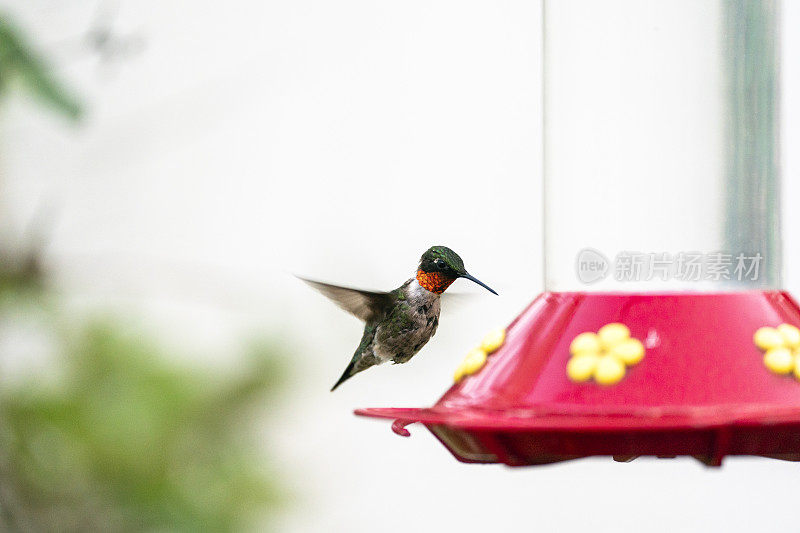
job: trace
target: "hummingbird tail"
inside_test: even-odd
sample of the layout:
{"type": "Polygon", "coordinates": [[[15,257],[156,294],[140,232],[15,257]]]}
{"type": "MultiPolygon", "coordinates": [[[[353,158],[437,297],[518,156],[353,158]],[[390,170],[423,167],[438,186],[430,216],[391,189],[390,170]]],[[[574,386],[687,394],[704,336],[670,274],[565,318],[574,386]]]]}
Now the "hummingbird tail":
{"type": "Polygon", "coordinates": [[[354,375],[380,362],[380,361],[375,355],[372,346],[377,328],[376,324],[366,324],[361,342],[352,357],[348,365],[339,379],[331,389],[331,393],[344,382],[354,375]]]}

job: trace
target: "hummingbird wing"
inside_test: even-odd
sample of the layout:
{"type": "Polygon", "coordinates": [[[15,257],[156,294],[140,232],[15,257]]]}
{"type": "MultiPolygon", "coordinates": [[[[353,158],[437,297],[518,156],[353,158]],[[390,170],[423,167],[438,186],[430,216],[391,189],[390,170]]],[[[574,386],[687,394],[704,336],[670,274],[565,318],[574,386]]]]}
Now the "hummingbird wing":
{"type": "Polygon", "coordinates": [[[298,278],[320,292],[340,307],[363,321],[368,322],[382,315],[392,304],[392,298],[389,292],[373,292],[339,286],[302,278],[298,278]]]}

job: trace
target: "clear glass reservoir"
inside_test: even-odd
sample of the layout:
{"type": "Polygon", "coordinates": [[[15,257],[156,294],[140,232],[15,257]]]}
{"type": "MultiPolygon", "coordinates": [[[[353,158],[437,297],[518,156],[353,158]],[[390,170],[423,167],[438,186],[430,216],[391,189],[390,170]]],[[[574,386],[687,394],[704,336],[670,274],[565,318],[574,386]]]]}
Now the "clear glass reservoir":
{"type": "Polygon", "coordinates": [[[549,291],[700,291],[767,289],[780,287],[781,261],[780,236],[778,86],[779,79],[778,2],[765,0],[544,0],[544,122],[545,284],[549,291]]]}

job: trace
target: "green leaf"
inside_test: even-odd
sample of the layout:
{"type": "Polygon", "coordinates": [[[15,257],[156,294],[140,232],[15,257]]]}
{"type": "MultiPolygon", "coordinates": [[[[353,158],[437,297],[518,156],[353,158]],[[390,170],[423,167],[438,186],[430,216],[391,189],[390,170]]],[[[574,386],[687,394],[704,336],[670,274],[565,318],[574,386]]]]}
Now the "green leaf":
{"type": "Polygon", "coordinates": [[[41,56],[37,54],[18,29],[4,16],[0,16],[0,97],[7,92],[6,88],[13,82],[18,82],[24,88],[44,103],[71,120],[78,120],[82,114],[82,107],[72,93],[56,80],[49,67],[41,56]]]}

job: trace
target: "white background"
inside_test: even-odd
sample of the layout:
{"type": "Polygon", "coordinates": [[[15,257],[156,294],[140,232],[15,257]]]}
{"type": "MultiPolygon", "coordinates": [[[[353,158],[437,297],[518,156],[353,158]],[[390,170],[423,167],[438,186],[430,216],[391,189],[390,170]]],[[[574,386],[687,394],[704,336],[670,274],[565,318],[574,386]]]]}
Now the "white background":
{"type": "MultiPolygon", "coordinates": [[[[488,328],[507,323],[541,290],[541,5],[537,2],[291,0],[280,2],[146,0],[122,2],[114,30],[145,40],[143,52],[115,65],[102,65],[75,44],[92,19],[97,3],[83,0],[27,0],[3,5],[58,63],[58,73],[86,98],[89,115],[76,129],[18,97],[6,104],[0,124],[2,238],[22,235],[33,213],[45,211],[54,223],[46,256],[70,305],[78,309],[112,309],[132,317],[202,364],[226,365],[243,336],[277,333],[292,342],[292,394],[274,413],[280,432],[268,437],[298,498],[281,524],[284,531],[485,531],[490,530],[593,531],[784,531],[796,528],[798,464],[756,458],[728,459],[722,469],[710,470],[691,460],[639,460],[622,465],[603,458],[528,469],[458,464],[423,428],[411,426],[412,439],[397,438],[385,424],[353,417],[351,409],[364,406],[424,406],[433,403],[450,383],[452,369],[488,328]],[[329,394],[358,341],[361,325],[291,277],[292,273],[368,288],[393,288],[412,274],[419,256],[431,244],[446,244],[461,254],[471,272],[497,290],[499,298],[459,280],[451,291],[475,293],[458,308],[446,309],[436,338],[409,364],[371,369],[329,394]]],[[[784,138],[786,287],[799,295],[800,249],[795,244],[800,223],[796,210],[798,164],[792,152],[800,133],[800,112],[791,97],[800,90],[798,66],[800,3],[785,3],[784,138]]]]}

